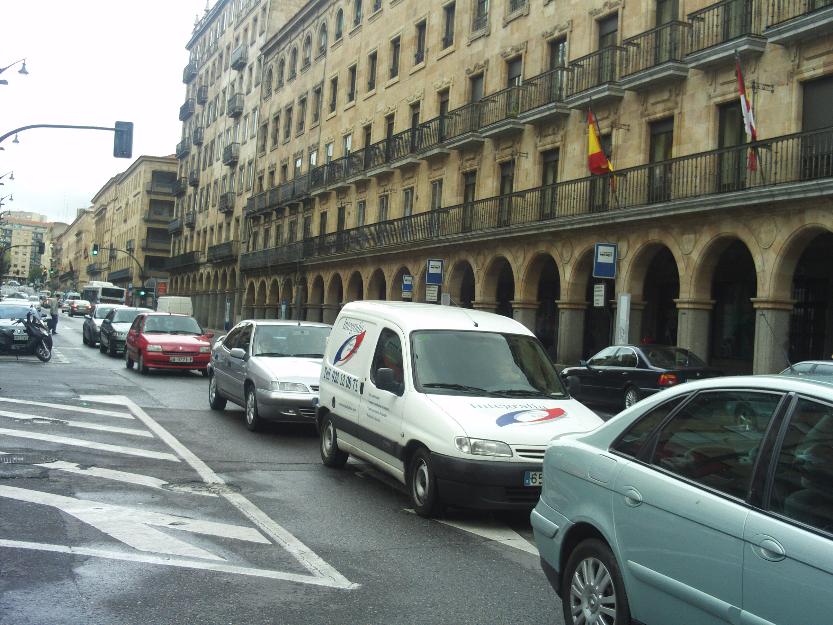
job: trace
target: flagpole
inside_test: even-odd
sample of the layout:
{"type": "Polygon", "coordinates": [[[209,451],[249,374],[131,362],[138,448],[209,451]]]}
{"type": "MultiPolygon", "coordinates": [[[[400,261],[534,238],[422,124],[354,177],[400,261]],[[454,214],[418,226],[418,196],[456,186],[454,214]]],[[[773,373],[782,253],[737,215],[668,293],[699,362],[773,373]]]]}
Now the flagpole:
{"type": "MultiPolygon", "coordinates": [[[[750,103],[750,99],[746,89],[739,51],[735,48],[734,53],[736,64],[736,77],[738,85],[738,90],[744,124],[744,128],[750,143],[754,144],[758,143],[757,132],[754,121],[754,103],[750,103]]],[[[757,145],[751,145],[747,150],[747,164],[746,168],[751,171],[760,168],[760,176],[764,185],[768,184],[764,164],[760,157],[760,152],[757,145]],[[755,168],[750,166],[750,150],[754,157],[755,168]]]]}
{"type": "Polygon", "coordinates": [[[615,209],[620,210],[620,205],[615,183],[615,174],[610,163],[610,157],[604,151],[604,146],[601,145],[601,134],[597,117],[592,110],[592,98],[589,98],[588,109],[591,118],[592,118],[597,137],[599,141],[599,145],[608,162],[608,167],[610,174],[609,186],[612,192],[614,201],[615,209]]]}

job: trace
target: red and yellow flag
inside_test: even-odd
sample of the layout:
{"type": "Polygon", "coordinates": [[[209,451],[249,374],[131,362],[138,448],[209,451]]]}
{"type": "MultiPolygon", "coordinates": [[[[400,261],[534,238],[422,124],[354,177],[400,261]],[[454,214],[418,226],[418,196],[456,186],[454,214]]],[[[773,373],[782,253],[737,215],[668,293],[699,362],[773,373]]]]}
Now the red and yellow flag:
{"type": "Polygon", "coordinates": [[[613,172],[613,166],[601,147],[596,118],[592,111],[588,109],[588,167],[592,175],[601,175],[613,172]]]}

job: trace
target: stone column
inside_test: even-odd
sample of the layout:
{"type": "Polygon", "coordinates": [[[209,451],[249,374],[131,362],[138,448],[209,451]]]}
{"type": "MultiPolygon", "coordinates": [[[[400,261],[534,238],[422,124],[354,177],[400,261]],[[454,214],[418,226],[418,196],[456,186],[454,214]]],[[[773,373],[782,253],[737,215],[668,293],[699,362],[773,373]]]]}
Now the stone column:
{"type": "Polygon", "coordinates": [[[690,350],[708,363],[710,358],[709,348],[710,324],[712,312],[715,300],[707,300],[685,299],[681,298],[674,300],[678,310],[677,346],[690,350]]]}
{"type": "MultiPolygon", "coordinates": [[[[629,343],[639,345],[644,337],[643,332],[643,317],[645,306],[645,301],[632,301],[630,305],[629,324],[629,343]]],[[[662,343],[662,337],[652,337],[656,343],[662,343]]]]}
{"type": "Polygon", "coordinates": [[[536,328],[536,321],[537,311],[539,304],[537,301],[526,301],[514,300],[510,302],[512,306],[513,318],[535,334],[536,328]]]}
{"type": "Polygon", "coordinates": [[[583,355],[583,349],[585,314],[588,302],[580,301],[557,300],[558,312],[559,317],[557,343],[557,359],[560,364],[571,365],[577,364],[583,355]]]}
{"type": "Polygon", "coordinates": [[[278,319],[278,307],[280,306],[280,302],[276,304],[267,304],[265,308],[264,314],[266,319],[278,319]]]}
{"type": "Polygon", "coordinates": [[[776,373],[788,366],[790,318],[796,300],[774,300],[766,298],[751,298],[755,312],[755,330],[753,368],[753,374],[776,373]]]}
{"type": "Polygon", "coordinates": [[[498,303],[494,300],[479,300],[471,302],[474,309],[493,313],[495,312],[498,303]]]}
{"type": "Polygon", "coordinates": [[[305,304],[306,312],[305,318],[309,321],[316,322],[322,322],[323,316],[322,305],[318,304],[310,304],[305,304]]]}
{"type": "Polygon", "coordinates": [[[330,324],[334,323],[337,317],[340,307],[338,304],[323,304],[321,306],[323,318],[324,323],[330,324]]]}
{"type": "Polygon", "coordinates": [[[218,293],[215,291],[211,291],[208,296],[207,327],[211,329],[217,329],[217,324],[216,316],[217,308],[217,301],[218,293]]]}

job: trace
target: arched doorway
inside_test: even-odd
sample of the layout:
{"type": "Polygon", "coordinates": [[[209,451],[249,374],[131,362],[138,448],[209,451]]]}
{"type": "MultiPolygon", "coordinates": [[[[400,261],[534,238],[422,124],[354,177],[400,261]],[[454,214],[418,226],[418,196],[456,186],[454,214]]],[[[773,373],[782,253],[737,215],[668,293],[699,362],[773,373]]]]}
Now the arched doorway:
{"type": "MultiPolygon", "coordinates": [[[[402,266],[397,271],[390,285],[389,298],[390,300],[414,301],[414,293],[412,290],[410,298],[403,298],[402,293],[403,277],[407,275],[411,275],[410,271],[407,267],[402,266]]],[[[412,275],[412,286],[414,279],[412,275]]]]}
{"type": "Polygon", "coordinates": [[[268,291],[267,306],[264,317],[268,319],[274,319],[278,317],[278,313],[280,298],[280,296],[278,280],[273,278],[270,283],[269,289],[268,291]]]}
{"type": "Polygon", "coordinates": [[[550,254],[541,254],[532,261],[527,275],[525,300],[530,299],[534,296],[537,306],[535,313],[534,332],[552,359],[556,359],[557,351],[558,315],[556,300],[560,299],[560,274],[555,261],[550,254]]]}
{"type": "Polygon", "coordinates": [[[508,260],[503,257],[498,257],[492,263],[486,274],[486,284],[483,286],[490,292],[494,294],[495,307],[494,312],[501,315],[511,317],[513,312],[512,306],[512,302],[515,298],[515,287],[514,274],[511,266],[508,260]]]}
{"type": "Polygon", "coordinates": [[[265,280],[262,280],[258,285],[255,300],[255,304],[254,317],[259,319],[265,317],[265,311],[267,295],[267,286],[265,280]]]}
{"type": "Polygon", "coordinates": [[[324,302],[324,283],[322,275],[317,275],[313,281],[309,299],[311,305],[309,309],[308,320],[322,322],[323,320],[323,311],[322,306],[324,302]]]}
{"type": "Polygon", "coordinates": [[[475,280],[473,268],[467,260],[461,260],[455,264],[450,273],[448,283],[449,293],[454,303],[463,308],[473,308],[473,304],[475,297],[475,280]]]}
{"type": "Polygon", "coordinates": [[[647,266],[644,280],[643,293],[644,309],[642,315],[642,323],[641,336],[631,337],[632,342],[642,340],[669,345],[677,345],[677,331],[678,311],[674,300],[679,298],[679,276],[675,258],[667,247],[662,246],[657,249],[647,266]]]}
{"type": "Polygon", "coordinates": [[[281,299],[279,303],[279,311],[278,318],[283,319],[291,319],[295,318],[294,313],[294,290],[292,281],[290,278],[286,278],[282,284],[281,293],[281,299]]]}
{"type": "Polygon", "coordinates": [[[387,288],[385,276],[381,268],[377,268],[371,276],[368,286],[368,293],[369,299],[378,300],[386,300],[387,288]]]}
{"type": "Polygon", "coordinates": [[[711,298],[715,301],[712,318],[710,337],[711,364],[727,373],[747,374],[752,372],[755,331],[755,316],[751,299],[756,296],[757,288],[755,263],[749,250],[742,241],[735,239],[727,245],[723,251],[719,253],[712,278],[711,298]]]}
{"type": "Polygon", "coordinates": [[[295,296],[293,302],[295,318],[299,320],[305,320],[307,317],[307,283],[305,277],[301,277],[296,287],[295,296]]]}
{"type": "Polygon", "coordinates": [[[833,332],[827,330],[833,328],[833,233],[827,232],[816,235],[810,240],[798,259],[792,279],[792,298],[795,302],[790,321],[789,356],[790,362],[813,359],[829,359],[833,349],[833,332]]]}
{"type": "Polygon", "coordinates": [[[364,294],[363,283],[361,275],[358,271],[353,272],[348,281],[347,292],[347,302],[364,300],[364,294]]]}

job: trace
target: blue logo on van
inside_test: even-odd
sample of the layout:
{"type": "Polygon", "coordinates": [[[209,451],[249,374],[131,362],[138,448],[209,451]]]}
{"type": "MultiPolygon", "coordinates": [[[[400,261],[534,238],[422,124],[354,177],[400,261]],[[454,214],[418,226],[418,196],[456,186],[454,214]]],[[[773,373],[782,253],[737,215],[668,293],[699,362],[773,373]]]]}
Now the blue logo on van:
{"type": "Polygon", "coordinates": [[[514,424],[527,425],[532,425],[551,421],[567,414],[562,408],[553,408],[551,409],[528,409],[510,412],[500,416],[496,421],[497,425],[501,427],[514,424]]]}
{"type": "Polygon", "coordinates": [[[364,339],[366,334],[366,330],[358,334],[349,337],[339,348],[334,357],[334,364],[339,365],[343,364],[350,360],[357,352],[364,339]]]}

